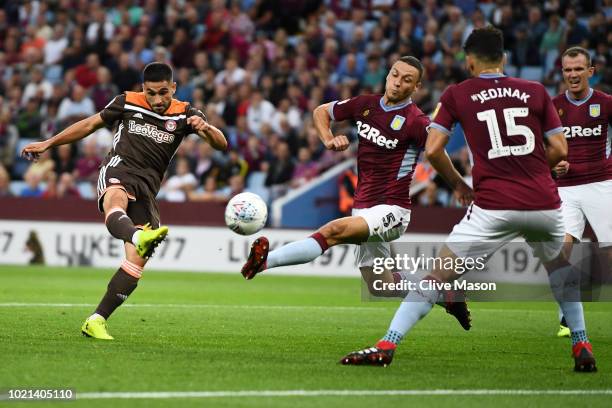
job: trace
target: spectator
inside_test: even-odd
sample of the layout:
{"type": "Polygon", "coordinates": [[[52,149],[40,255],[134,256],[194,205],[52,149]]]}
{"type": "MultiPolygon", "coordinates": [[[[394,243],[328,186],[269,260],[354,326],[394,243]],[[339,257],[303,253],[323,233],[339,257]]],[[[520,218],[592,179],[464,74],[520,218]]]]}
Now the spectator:
{"type": "Polygon", "coordinates": [[[217,186],[216,179],[214,176],[210,176],[205,179],[203,184],[203,188],[199,190],[190,192],[188,193],[188,197],[190,201],[219,201],[219,196],[217,190],[217,186]]]}
{"type": "Polygon", "coordinates": [[[193,93],[195,88],[190,81],[189,74],[189,70],[184,67],[179,69],[178,70],[178,74],[176,80],[177,86],[175,94],[175,98],[184,101],[188,102],[193,103],[193,93]]]}
{"type": "Polygon", "coordinates": [[[549,52],[558,52],[560,45],[563,40],[564,30],[563,26],[561,24],[560,17],[556,14],[552,14],[549,18],[548,28],[543,35],[540,45],[540,51],[543,55],[549,52]]]}
{"type": "Polygon", "coordinates": [[[151,49],[147,47],[147,38],[143,35],[137,35],[134,39],[132,49],[130,53],[130,65],[139,71],[143,69],[145,65],[153,61],[154,53],[151,49]]]}
{"type": "Polygon", "coordinates": [[[565,47],[580,46],[588,48],[588,40],[589,36],[587,28],[583,24],[578,21],[576,11],[572,8],[567,8],[565,16],[567,27],[565,34],[565,47]]]}
{"type": "MultiPolygon", "coordinates": [[[[13,164],[15,147],[17,140],[19,137],[19,133],[16,126],[11,123],[11,116],[9,110],[0,111],[0,165],[9,166],[9,167],[13,164]]],[[[2,99],[0,96],[0,102],[2,99]]]]}
{"type": "Polygon", "coordinates": [[[88,97],[84,88],[79,85],[74,85],[70,97],[65,97],[59,105],[58,114],[58,120],[65,123],[68,122],[73,122],[82,119],[95,113],[95,106],[93,101],[88,97]]]}
{"type": "Polygon", "coordinates": [[[230,149],[228,160],[221,166],[217,180],[219,186],[223,187],[229,183],[230,178],[236,175],[240,175],[244,178],[247,174],[249,169],[248,164],[240,155],[238,151],[234,149],[230,149]]]}
{"type": "Polygon", "coordinates": [[[41,126],[43,119],[40,113],[39,104],[38,100],[34,97],[31,97],[27,102],[26,106],[19,114],[17,118],[16,125],[20,138],[31,139],[39,139],[41,136],[41,126]]]}
{"type": "Polygon", "coordinates": [[[87,26],[86,37],[88,44],[92,45],[105,40],[107,42],[111,40],[114,33],[114,27],[111,21],[107,17],[105,9],[95,3],[91,4],[95,6],[95,11],[92,13],[93,21],[87,26]]]}
{"type": "Polygon", "coordinates": [[[299,150],[297,163],[294,168],[291,181],[291,187],[295,188],[299,187],[307,182],[313,178],[317,175],[317,165],[312,159],[310,150],[306,147],[301,147],[299,150]]]}
{"type": "Polygon", "coordinates": [[[249,131],[257,135],[261,135],[262,128],[262,124],[269,124],[276,110],[272,103],[264,99],[260,91],[256,91],[252,94],[247,111],[247,122],[249,131]]]}
{"type": "Polygon", "coordinates": [[[36,66],[32,68],[29,81],[25,87],[22,96],[22,104],[25,106],[30,99],[37,99],[40,101],[47,100],[51,98],[53,91],[53,85],[43,77],[43,70],[41,66],[36,66]]]}
{"type": "Polygon", "coordinates": [[[66,173],[73,173],[75,169],[76,165],[75,157],[76,155],[76,145],[72,144],[63,144],[52,150],[52,154],[51,156],[55,164],[54,170],[59,174],[66,173]]]}
{"type": "Polygon", "coordinates": [[[101,111],[119,92],[117,86],[111,82],[112,78],[111,73],[108,68],[102,66],[97,69],[97,83],[92,88],[90,92],[91,93],[91,97],[94,103],[96,111],[101,111]]]}
{"type": "Polygon", "coordinates": [[[10,177],[5,167],[0,163],[0,198],[7,197],[9,197],[13,195],[10,189],[10,177]]]}
{"type": "Polygon", "coordinates": [[[176,68],[190,68],[194,67],[194,55],[196,50],[195,46],[189,37],[186,29],[180,27],[175,31],[173,43],[171,47],[172,62],[176,68]]]}
{"type": "Polygon", "coordinates": [[[163,195],[167,201],[179,202],[186,201],[188,195],[197,185],[197,180],[194,175],[190,172],[189,163],[186,159],[182,158],[177,160],[176,169],[176,174],[167,179],[163,189],[163,195]]]}
{"type": "Polygon", "coordinates": [[[102,161],[100,156],[98,153],[98,147],[95,139],[88,139],[83,144],[83,154],[78,159],[75,166],[74,175],[77,181],[82,182],[87,181],[85,182],[95,183],[98,177],[98,170],[102,161]]]}
{"type": "Polygon", "coordinates": [[[265,183],[267,187],[281,185],[289,182],[293,174],[294,165],[291,159],[288,144],[282,141],[277,144],[274,155],[274,159],[270,164],[265,183]]]}
{"type": "Polygon", "coordinates": [[[225,202],[230,200],[233,196],[240,193],[244,191],[245,183],[245,177],[239,174],[235,174],[230,178],[227,186],[221,189],[216,192],[216,196],[217,200],[225,202]]]}
{"type": "Polygon", "coordinates": [[[41,177],[38,173],[34,172],[26,172],[24,179],[27,185],[21,190],[20,197],[39,197],[44,193],[40,185],[41,181],[41,177]]]}
{"type": "Polygon", "coordinates": [[[249,172],[256,171],[262,171],[262,165],[264,161],[265,157],[265,146],[255,135],[249,136],[245,146],[241,149],[241,153],[248,166],[249,172]]]}
{"type": "Polygon", "coordinates": [[[45,190],[41,195],[42,198],[49,199],[62,198],[67,197],[80,198],[81,196],[79,191],[75,183],[73,175],[69,173],[61,173],[58,180],[57,173],[51,172],[47,178],[47,186],[45,190]]]}
{"type": "Polygon", "coordinates": [[[45,65],[51,65],[58,64],[62,57],[63,52],[68,46],[68,39],[65,33],[65,29],[64,25],[60,24],[55,24],[52,37],[46,41],[44,48],[44,61],[45,65]]]}
{"type": "Polygon", "coordinates": [[[55,167],[55,163],[51,157],[51,151],[46,151],[40,155],[38,161],[32,163],[28,168],[24,176],[24,180],[28,174],[34,174],[39,182],[44,179],[46,179],[49,173],[53,172],[55,167]]]}
{"type": "Polygon", "coordinates": [[[130,64],[130,56],[126,53],[122,53],[119,57],[118,67],[118,71],[114,73],[113,80],[114,84],[118,87],[119,92],[130,91],[135,90],[138,85],[140,84],[141,80],[139,71],[133,68],[130,64]]]}
{"type": "Polygon", "coordinates": [[[97,54],[93,53],[87,54],[86,62],[76,67],[74,75],[77,83],[87,90],[97,84],[97,72],[100,66],[99,58],[97,54]]]}

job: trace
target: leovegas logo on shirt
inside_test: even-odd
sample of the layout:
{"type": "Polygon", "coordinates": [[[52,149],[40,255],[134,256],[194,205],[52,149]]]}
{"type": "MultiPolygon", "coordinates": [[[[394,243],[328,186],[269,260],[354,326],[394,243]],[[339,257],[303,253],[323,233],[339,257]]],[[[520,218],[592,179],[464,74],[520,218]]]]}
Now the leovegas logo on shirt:
{"type": "Polygon", "coordinates": [[[568,127],[570,126],[562,127],[566,138],[579,137],[598,136],[602,136],[602,126],[601,124],[596,127],[592,128],[579,126],[574,126],[568,127]]]}
{"type": "Polygon", "coordinates": [[[138,124],[134,121],[130,119],[128,129],[130,133],[139,134],[143,136],[148,137],[152,139],[158,143],[172,143],[174,140],[174,135],[160,130],[156,126],[149,124],[138,124]]]}
{"type": "Polygon", "coordinates": [[[399,141],[397,138],[392,140],[382,135],[380,131],[374,127],[368,124],[361,121],[356,121],[357,125],[358,131],[359,136],[372,142],[379,146],[384,147],[391,150],[396,148],[399,141]]]}

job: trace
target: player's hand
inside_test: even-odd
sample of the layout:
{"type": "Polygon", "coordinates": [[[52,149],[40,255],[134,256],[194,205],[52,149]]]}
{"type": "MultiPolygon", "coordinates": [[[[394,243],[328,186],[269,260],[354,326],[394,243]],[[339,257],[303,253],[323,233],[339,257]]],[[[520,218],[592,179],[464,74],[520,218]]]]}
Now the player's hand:
{"type": "Polygon", "coordinates": [[[37,161],[42,153],[49,149],[50,145],[49,145],[48,141],[43,141],[41,142],[34,142],[29,144],[24,147],[20,155],[28,160],[37,161]]]}
{"type": "Polygon", "coordinates": [[[186,123],[192,127],[196,132],[206,132],[210,126],[202,117],[195,115],[188,117],[186,123]]]}
{"type": "Polygon", "coordinates": [[[347,137],[344,135],[340,135],[336,136],[332,139],[326,142],[325,141],[325,145],[326,149],[334,151],[342,151],[346,150],[349,146],[350,144],[347,137]]]}
{"type": "Polygon", "coordinates": [[[562,160],[554,167],[553,171],[554,171],[556,175],[561,176],[567,174],[568,171],[570,166],[569,162],[562,160]]]}
{"type": "Polygon", "coordinates": [[[459,203],[463,206],[468,206],[473,200],[474,196],[473,189],[467,185],[464,181],[461,181],[456,187],[454,192],[455,196],[459,203]]]}

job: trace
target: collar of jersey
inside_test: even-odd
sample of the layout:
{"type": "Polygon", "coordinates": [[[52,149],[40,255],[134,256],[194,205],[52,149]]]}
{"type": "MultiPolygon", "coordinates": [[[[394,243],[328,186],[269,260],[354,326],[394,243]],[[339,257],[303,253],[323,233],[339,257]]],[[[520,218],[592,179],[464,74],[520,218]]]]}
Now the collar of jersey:
{"type": "Polygon", "coordinates": [[[571,103],[577,106],[579,106],[588,101],[593,94],[593,88],[589,88],[589,91],[586,97],[580,100],[576,100],[571,97],[568,90],[566,90],[565,95],[567,100],[571,103]]]}
{"type": "Polygon", "coordinates": [[[382,109],[386,112],[401,109],[407,106],[412,103],[411,97],[404,103],[400,105],[390,106],[385,105],[384,100],[383,102],[383,97],[381,97],[379,102],[382,109]]]}
{"type": "Polygon", "coordinates": [[[501,73],[483,73],[478,75],[479,78],[488,79],[497,78],[501,78],[507,76],[501,73]]]}

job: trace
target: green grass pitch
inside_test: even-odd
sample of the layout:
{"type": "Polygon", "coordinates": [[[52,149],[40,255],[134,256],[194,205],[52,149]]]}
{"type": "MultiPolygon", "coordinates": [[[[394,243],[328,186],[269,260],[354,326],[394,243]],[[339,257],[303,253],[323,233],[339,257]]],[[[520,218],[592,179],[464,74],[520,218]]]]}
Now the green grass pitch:
{"type": "Polygon", "coordinates": [[[191,406],[235,407],[426,406],[487,406],[506,407],[527,406],[610,406],[612,383],[612,303],[585,303],[588,330],[598,362],[598,374],[574,374],[569,340],[556,338],[556,305],[549,303],[471,303],[474,328],[466,333],[439,306],[411,332],[400,347],[391,367],[345,367],[336,363],[346,353],[371,344],[384,334],[398,302],[362,302],[359,279],[260,275],[249,283],[237,274],[160,272],[148,271],[133,296],[109,319],[109,330],[116,340],[108,343],[81,337],[80,326],[99,300],[113,271],[108,269],[28,267],[0,267],[0,391],[12,388],[73,388],[79,394],[98,392],[201,392],[228,391],[227,396],[185,397],[178,399],[91,399],[51,403],[0,402],[4,406],[126,407],[191,406]],[[531,395],[351,395],[349,390],[535,390],[531,395]],[[346,395],[292,396],[242,396],[237,391],[348,390],[346,395]],[[597,390],[599,394],[559,395],[557,390],[597,390]]]}

